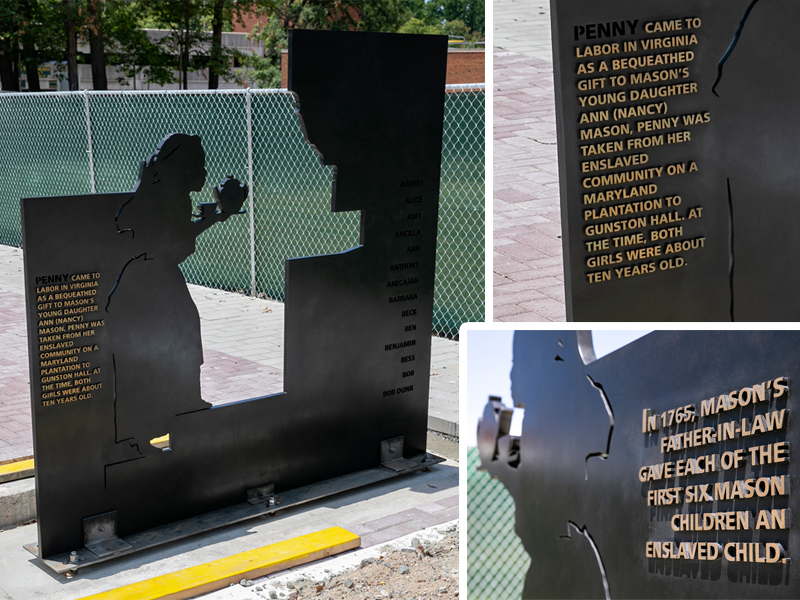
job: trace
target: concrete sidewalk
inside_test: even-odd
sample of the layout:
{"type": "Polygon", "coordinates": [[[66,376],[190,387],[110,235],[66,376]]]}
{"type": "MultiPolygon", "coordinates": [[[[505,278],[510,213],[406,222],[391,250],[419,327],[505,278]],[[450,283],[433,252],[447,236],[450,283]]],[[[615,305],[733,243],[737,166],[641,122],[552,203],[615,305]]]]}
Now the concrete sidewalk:
{"type": "MultiPolygon", "coordinates": [[[[201,386],[204,399],[214,404],[229,402],[280,392],[283,384],[283,304],[203,287],[190,285],[190,290],[200,312],[205,361],[201,370],[201,386]]],[[[0,355],[0,463],[32,455],[32,442],[24,296],[23,259],[22,250],[0,245],[0,347],[3,351],[0,355]]],[[[434,337],[432,343],[431,387],[429,413],[429,430],[458,438],[458,342],[434,337]]]]}
{"type": "Polygon", "coordinates": [[[72,600],[236,554],[337,525],[361,536],[362,548],[371,547],[429,527],[457,519],[459,514],[458,463],[448,461],[432,467],[430,473],[419,472],[282,511],[272,517],[262,517],[80,570],[72,579],[53,573],[22,547],[37,539],[36,525],[27,525],[0,533],[0,600],[31,600],[41,598],[52,600],[72,600]]]}
{"type": "MultiPolygon", "coordinates": [[[[362,536],[362,547],[371,547],[427,527],[458,519],[458,463],[449,460],[426,473],[420,472],[282,511],[275,516],[259,518],[80,571],[73,580],[48,571],[21,546],[37,539],[36,525],[27,525],[0,532],[0,599],[28,600],[33,598],[74,599],[336,525],[343,527],[362,536]]],[[[282,391],[283,341],[283,304],[196,286],[189,286],[201,316],[205,362],[200,373],[204,399],[218,404],[282,391]]],[[[0,391],[0,463],[32,455],[32,449],[22,250],[0,245],[0,391]]],[[[429,451],[438,452],[430,443],[442,442],[441,434],[458,437],[458,342],[433,337],[429,428],[429,451]]],[[[28,503],[32,501],[33,478],[2,485],[26,489],[28,503]]]]}
{"type": "Polygon", "coordinates": [[[494,166],[493,214],[494,222],[493,269],[494,321],[564,321],[566,317],[564,297],[558,173],[549,3],[524,0],[494,0],[494,166]]]}

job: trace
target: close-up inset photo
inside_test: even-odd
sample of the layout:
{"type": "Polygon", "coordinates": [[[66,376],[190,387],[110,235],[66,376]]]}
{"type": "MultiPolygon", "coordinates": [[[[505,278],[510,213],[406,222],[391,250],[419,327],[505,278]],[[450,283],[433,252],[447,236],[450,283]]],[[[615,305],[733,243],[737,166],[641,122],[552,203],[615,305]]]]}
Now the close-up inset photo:
{"type": "Polygon", "coordinates": [[[775,57],[792,55],[800,4],[786,0],[633,1],[554,0],[548,3],[498,0],[494,4],[494,188],[493,192],[494,320],[514,322],[547,321],[603,322],[708,322],[798,321],[800,308],[788,295],[763,293],[763,289],[798,289],[800,279],[786,272],[781,258],[800,253],[800,241],[792,225],[800,216],[795,198],[800,176],[790,157],[797,155],[800,124],[796,103],[800,78],[785,75],[794,66],[775,57]]]}
{"type": "Polygon", "coordinates": [[[800,592],[791,561],[799,542],[790,534],[791,514],[799,509],[791,494],[791,480],[798,475],[789,454],[796,435],[789,419],[800,369],[800,331],[660,331],[490,330],[476,326],[466,331],[467,426],[475,429],[469,440],[467,531],[469,598],[796,598],[800,592]]]}

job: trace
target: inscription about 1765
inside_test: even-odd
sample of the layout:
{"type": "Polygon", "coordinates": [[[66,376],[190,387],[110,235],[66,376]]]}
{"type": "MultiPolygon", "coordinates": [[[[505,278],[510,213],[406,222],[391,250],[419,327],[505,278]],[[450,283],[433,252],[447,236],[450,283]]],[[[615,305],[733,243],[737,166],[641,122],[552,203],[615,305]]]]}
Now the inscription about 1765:
{"type": "Polygon", "coordinates": [[[773,467],[789,462],[789,441],[762,442],[759,438],[768,433],[785,433],[789,418],[789,382],[787,377],[779,377],[703,400],[699,405],[688,404],[657,414],[646,408],[642,414],[642,431],[647,437],[658,436],[657,447],[661,454],[660,461],[641,467],[638,474],[640,483],[652,485],[647,490],[647,507],[685,507],[686,512],[675,512],[669,520],[672,532],[685,532],[692,536],[692,541],[646,541],[646,558],[711,561],[723,558],[730,562],[788,563],[784,540],[770,539],[770,532],[789,530],[792,515],[785,498],[790,494],[790,477],[786,474],[772,474],[773,467]],[[758,534],[757,541],[719,541],[717,532],[752,532],[758,534]],[[722,475],[722,480],[706,483],[693,483],[694,475],[722,475]],[[737,479],[734,474],[748,463],[758,476],[737,479]],[[741,509],[736,506],[737,501],[759,501],[758,508],[741,509]],[[758,412],[742,417],[742,409],[758,412]],[[736,444],[736,448],[724,449],[731,444],[736,444]]]}
{"type": "Polygon", "coordinates": [[[791,451],[798,438],[792,414],[799,374],[797,355],[800,339],[797,331],[656,331],[596,360],[590,332],[560,331],[515,331],[511,387],[513,406],[526,408],[520,436],[510,435],[512,409],[491,396],[477,429],[481,466],[505,485],[515,502],[516,531],[532,561],[525,581],[524,598],[797,598],[799,586],[792,567],[800,549],[793,522],[796,505],[797,466],[791,451]]]}

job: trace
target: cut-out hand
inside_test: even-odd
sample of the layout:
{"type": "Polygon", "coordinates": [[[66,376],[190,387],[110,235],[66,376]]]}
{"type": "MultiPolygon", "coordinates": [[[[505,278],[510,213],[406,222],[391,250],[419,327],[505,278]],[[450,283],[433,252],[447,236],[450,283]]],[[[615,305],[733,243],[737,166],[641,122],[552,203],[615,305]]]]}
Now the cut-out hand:
{"type": "Polygon", "coordinates": [[[242,184],[231,175],[228,175],[221,183],[212,190],[217,203],[201,203],[198,207],[200,220],[209,219],[214,222],[219,222],[223,221],[232,214],[244,214],[246,211],[242,209],[244,202],[247,198],[249,191],[247,185],[242,184]]]}
{"type": "Polygon", "coordinates": [[[212,189],[217,203],[218,210],[225,216],[232,214],[242,214],[245,212],[242,207],[249,193],[248,186],[240,182],[229,175],[216,187],[212,189]]]}

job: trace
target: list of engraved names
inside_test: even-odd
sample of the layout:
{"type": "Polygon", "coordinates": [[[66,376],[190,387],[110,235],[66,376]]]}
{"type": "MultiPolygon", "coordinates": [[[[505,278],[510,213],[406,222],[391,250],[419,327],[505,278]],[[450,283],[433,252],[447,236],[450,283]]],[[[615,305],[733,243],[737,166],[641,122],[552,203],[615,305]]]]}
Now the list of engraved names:
{"type": "Polygon", "coordinates": [[[397,340],[384,345],[384,352],[391,352],[397,356],[398,371],[402,384],[382,392],[383,398],[391,397],[414,392],[416,370],[417,318],[420,284],[419,271],[424,227],[430,226],[430,213],[425,211],[425,181],[421,179],[401,181],[399,185],[401,192],[396,201],[402,204],[400,227],[395,231],[392,256],[396,259],[403,257],[388,265],[387,290],[387,302],[392,308],[393,316],[391,320],[398,323],[397,340]]]}

